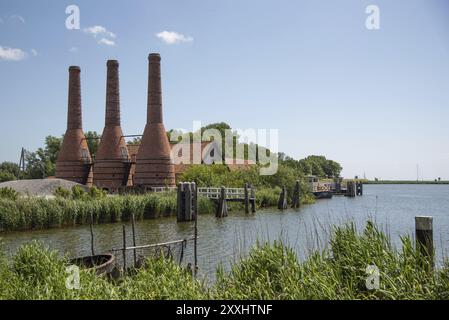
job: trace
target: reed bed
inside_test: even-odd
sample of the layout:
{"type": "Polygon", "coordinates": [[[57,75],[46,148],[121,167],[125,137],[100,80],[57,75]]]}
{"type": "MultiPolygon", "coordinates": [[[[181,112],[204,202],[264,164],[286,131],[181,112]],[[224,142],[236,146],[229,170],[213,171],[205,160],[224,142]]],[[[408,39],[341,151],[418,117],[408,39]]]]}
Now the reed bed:
{"type": "MultiPolygon", "coordinates": [[[[51,199],[31,197],[20,197],[8,190],[4,190],[4,196],[0,196],[0,232],[33,230],[73,226],[85,224],[89,224],[92,219],[95,224],[104,223],[112,223],[124,221],[129,221],[134,212],[135,220],[149,219],[176,215],[177,209],[177,192],[150,193],[143,195],[119,195],[115,196],[97,195],[93,192],[88,193],[74,189],[72,192],[64,190],[58,190],[57,197],[51,199]]],[[[277,206],[280,190],[279,188],[265,188],[256,190],[256,204],[258,208],[277,206]]],[[[215,212],[215,205],[212,200],[200,196],[198,200],[199,214],[210,214],[215,212]]],[[[242,203],[229,203],[230,209],[236,211],[244,209],[242,203]]],[[[304,195],[301,201],[305,204],[314,202],[308,195],[304,195]]]]}
{"type": "MultiPolygon", "coordinates": [[[[129,221],[134,212],[136,220],[155,218],[165,216],[175,215],[177,210],[176,193],[171,191],[164,193],[151,193],[143,195],[126,195],[97,198],[68,199],[59,197],[54,199],[50,199],[25,197],[16,199],[0,198],[0,231],[20,231],[72,226],[90,223],[92,218],[95,224],[102,223],[111,223],[123,221],[129,221]]],[[[209,199],[199,197],[199,213],[213,213],[213,205],[209,199]]]]}
{"type": "Polygon", "coordinates": [[[177,265],[175,261],[162,259],[149,259],[146,267],[116,282],[109,281],[86,270],[81,270],[79,290],[68,290],[65,286],[67,274],[65,270],[67,259],[37,243],[31,243],[20,248],[10,262],[4,255],[0,255],[0,299],[176,299],[180,300],[199,299],[359,299],[449,299],[449,264],[447,263],[435,270],[429,269],[428,260],[416,249],[409,237],[402,237],[402,248],[396,249],[392,246],[388,238],[372,223],[368,223],[363,232],[358,232],[352,224],[333,228],[329,249],[314,252],[304,261],[299,261],[294,251],[281,241],[257,244],[246,257],[234,263],[228,272],[218,266],[216,283],[210,284],[204,280],[194,279],[187,271],[177,265]],[[366,269],[367,265],[376,265],[380,272],[379,287],[371,290],[366,287],[367,276],[366,269]]]}

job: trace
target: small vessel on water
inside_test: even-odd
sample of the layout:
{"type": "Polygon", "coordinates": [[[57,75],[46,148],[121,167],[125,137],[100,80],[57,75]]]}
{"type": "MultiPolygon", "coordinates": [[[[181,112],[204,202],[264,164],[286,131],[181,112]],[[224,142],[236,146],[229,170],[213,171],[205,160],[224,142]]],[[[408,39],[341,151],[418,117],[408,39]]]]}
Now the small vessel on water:
{"type": "Polygon", "coordinates": [[[115,256],[111,254],[103,254],[101,255],[97,255],[81,257],[70,260],[70,264],[75,265],[82,268],[91,269],[95,270],[96,274],[99,275],[106,274],[110,274],[114,270],[115,266],[115,256]]]}
{"type": "Polygon", "coordinates": [[[314,195],[316,199],[321,199],[332,198],[333,196],[332,185],[333,185],[332,180],[319,180],[317,176],[309,175],[308,178],[308,182],[310,186],[311,190],[311,191],[314,195]]]}

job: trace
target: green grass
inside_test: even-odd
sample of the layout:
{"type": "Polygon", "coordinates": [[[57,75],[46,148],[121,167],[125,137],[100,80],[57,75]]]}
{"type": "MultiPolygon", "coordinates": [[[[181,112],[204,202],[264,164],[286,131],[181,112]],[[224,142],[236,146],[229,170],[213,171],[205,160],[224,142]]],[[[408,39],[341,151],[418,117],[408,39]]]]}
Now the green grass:
{"type": "MultiPolygon", "coordinates": [[[[42,229],[89,224],[92,216],[94,223],[111,223],[123,221],[129,221],[133,213],[137,220],[161,217],[166,216],[175,215],[177,210],[176,193],[172,192],[165,193],[151,193],[144,195],[133,195],[106,197],[97,199],[70,199],[58,198],[54,199],[32,198],[19,198],[15,200],[0,198],[0,231],[14,231],[42,229]]],[[[212,206],[209,199],[199,198],[199,213],[213,213],[212,206]]]]}
{"type": "Polygon", "coordinates": [[[201,299],[398,299],[449,299],[449,263],[445,264],[435,271],[430,271],[428,261],[414,246],[409,237],[402,237],[402,248],[395,249],[386,235],[378,230],[374,224],[369,223],[360,234],[352,224],[334,228],[328,250],[314,252],[304,261],[299,261],[293,250],[279,241],[272,243],[259,243],[249,253],[238,262],[233,264],[229,272],[225,272],[221,267],[217,268],[216,282],[207,286],[206,281],[197,280],[171,260],[160,259],[149,259],[145,268],[117,282],[108,281],[85,270],[81,270],[81,290],[69,290],[65,289],[67,259],[37,243],[22,246],[9,262],[4,254],[0,255],[0,299],[176,299],[180,300],[201,299]],[[366,269],[367,265],[376,265],[380,272],[379,289],[368,290],[366,286],[366,269]]]}

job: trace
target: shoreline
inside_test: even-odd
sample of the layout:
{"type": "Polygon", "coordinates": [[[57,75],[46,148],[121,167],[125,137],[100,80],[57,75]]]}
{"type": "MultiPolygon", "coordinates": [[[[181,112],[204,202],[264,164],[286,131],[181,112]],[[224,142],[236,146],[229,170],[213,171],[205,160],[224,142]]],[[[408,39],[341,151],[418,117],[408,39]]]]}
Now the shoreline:
{"type": "Polygon", "coordinates": [[[422,181],[402,180],[381,180],[377,181],[363,181],[363,184],[370,185],[380,185],[384,184],[385,185],[395,185],[393,184],[400,185],[449,185],[449,181],[422,181]]]}

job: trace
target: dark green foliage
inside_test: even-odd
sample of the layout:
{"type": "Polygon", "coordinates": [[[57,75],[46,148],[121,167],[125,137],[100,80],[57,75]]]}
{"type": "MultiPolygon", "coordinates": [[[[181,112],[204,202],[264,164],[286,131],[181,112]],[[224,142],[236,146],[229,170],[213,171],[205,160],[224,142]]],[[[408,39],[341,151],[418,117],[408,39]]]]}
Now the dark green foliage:
{"type": "Polygon", "coordinates": [[[60,198],[67,199],[71,197],[71,191],[64,188],[60,186],[58,187],[57,187],[53,193],[54,196],[58,198],[60,198]]]}
{"type": "Polygon", "coordinates": [[[95,131],[89,131],[84,133],[85,135],[88,146],[89,151],[91,156],[94,156],[96,153],[98,149],[100,141],[101,135],[100,135],[95,131]]]}
{"type": "Polygon", "coordinates": [[[17,200],[19,197],[19,193],[13,189],[9,187],[4,187],[6,188],[0,188],[0,199],[17,200]]]}
{"type": "Polygon", "coordinates": [[[19,168],[17,164],[10,162],[4,162],[0,164],[0,183],[8,181],[17,180],[18,175],[19,171],[19,168]]]}

